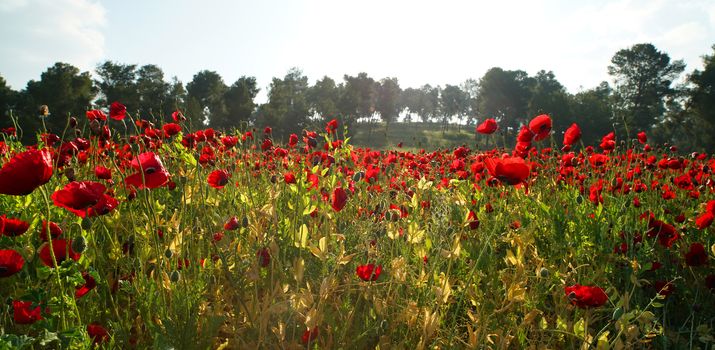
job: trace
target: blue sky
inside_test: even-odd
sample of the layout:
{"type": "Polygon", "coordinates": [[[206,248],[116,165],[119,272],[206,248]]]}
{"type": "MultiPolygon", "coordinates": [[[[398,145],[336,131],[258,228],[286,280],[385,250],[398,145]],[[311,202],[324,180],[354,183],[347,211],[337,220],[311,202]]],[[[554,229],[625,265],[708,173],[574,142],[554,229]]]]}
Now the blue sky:
{"type": "Polygon", "coordinates": [[[489,67],[499,66],[506,69],[523,69],[531,75],[541,69],[552,70],[570,92],[593,87],[603,80],[608,80],[607,67],[616,50],[641,42],[651,42],[674,59],[683,59],[687,65],[686,72],[702,67],[701,55],[713,53],[711,47],[715,42],[715,1],[649,1],[490,1],[348,0],[177,1],[1,0],[0,6],[0,74],[16,89],[23,89],[29,79],[37,79],[47,67],[59,60],[91,72],[98,63],[107,59],[123,63],[158,64],[169,78],[175,75],[186,84],[199,69],[216,70],[229,85],[242,75],[255,76],[262,91],[258,99],[263,100],[272,76],[282,77],[292,67],[300,67],[312,82],[326,74],[340,81],[343,74],[355,74],[364,71],[374,78],[397,77],[403,88],[428,83],[433,85],[458,84],[468,78],[480,78],[489,67]]]}

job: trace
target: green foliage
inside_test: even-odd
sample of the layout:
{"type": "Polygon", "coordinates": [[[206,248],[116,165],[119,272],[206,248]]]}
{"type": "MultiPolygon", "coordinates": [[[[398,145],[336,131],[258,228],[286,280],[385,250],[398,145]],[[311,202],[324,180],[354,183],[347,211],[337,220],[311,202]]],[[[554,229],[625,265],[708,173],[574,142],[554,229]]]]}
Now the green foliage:
{"type": "Polygon", "coordinates": [[[224,95],[228,88],[224,83],[220,75],[214,71],[203,70],[194,75],[192,81],[187,84],[188,98],[192,113],[185,116],[190,120],[190,125],[194,125],[198,127],[211,123],[211,120],[223,120],[226,113],[226,107],[224,99],[224,95]],[[194,100],[198,106],[192,106],[194,100]]]}
{"type": "Polygon", "coordinates": [[[613,122],[620,123],[621,129],[630,128],[634,134],[640,131],[649,131],[654,124],[661,121],[666,110],[665,104],[666,98],[673,95],[675,91],[671,86],[673,81],[683,72],[685,65],[682,60],[671,61],[669,55],[658,50],[651,44],[647,43],[643,44],[637,44],[627,49],[620,50],[614,55],[607,72],[615,78],[615,110],[618,118],[613,122]]]}
{"type": "Polygon", "coordinates": [[[383,78],[376,86],[377,92],[377,96],[375,108],[388,128],[390,123],[396,121],[399,114],[403,107],[400,103],[400,95],[402,91],[399,85],[397,78],[383,78]]]}
{"type": "Polygon", "coordinates": [[[283,79],[274,78],[270,86],[268,103],[261,107],[261,117],[256,120],[257,125],[264,126],[271,126],[276,137],[283,137],[287,138],[289,134],[293,133],[300,134],[308,125],[310,113],[310,106],[308,102],[308,92],[309,90],[308,79],[298,68],[292,68],[283,79]]]}
{"type": "Polygon", "coordinates": [[[246,125],[249,121],[256,107],[254,100],[259,90],[255,78],[251,77],[242,76],[227,89],[223,97],[227,112],[223,115],[217,115],[210,120],[210,125],[213,127],[228,130],[235,128],[239,128],[242,124],[246,125]]]}
{"type": "Polygon", "coordinates": [[[506,71],[500,68],[496,67],[488,70],[479,82],[479,114],[485,118],[495,118],[502,127],[508,127],[515,128],[527,121],[529,117],[527,113],[530,94],[531,81],[526,72],[518,70],[516,71],[506,71]]]}

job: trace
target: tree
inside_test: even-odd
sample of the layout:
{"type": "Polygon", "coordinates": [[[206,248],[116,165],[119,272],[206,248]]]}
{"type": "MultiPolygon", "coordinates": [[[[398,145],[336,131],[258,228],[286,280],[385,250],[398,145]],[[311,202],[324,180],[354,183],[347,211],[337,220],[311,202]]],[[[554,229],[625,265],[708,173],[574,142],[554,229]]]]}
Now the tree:
{"type": "Polygon", "coordinates": [[[69,64],[58,62],[41,74],[40,81],[29,80],[26,88],[21,97],[21,117],[27,119],[20,123],[25,127],[29,125],[28,130],[39,130],[42,120],[38,118],[38,106],[47,105],[51,114],[44,119],[48,131],[61,134],[66,124],[68,115],[72,114],[77,115],[84,112],[91,106],[91,102],[96,95],[97,91],[93,85],[89,72],[82,72],[77,68],[69,64]]]}
{"type": "Polygon", "coordinates": [[[440,107],[439,98],[441,90],[440,86],[433,87],[429,84],[425,84],[420,88],[421,92],[420,96],[419,111],[420,109],[419,115],[423,122],[428,123],[433,119],[437,118],[440,111],[440,107]]]}
{"type": "MultiPolygon", "coordinates": [[[[692,113],[696,126],[693,130],[698,130],[697,136],[697,140],[703,149],[711,151],[715,150],[715,138],[711,135],[715,134],[715,53],[703,56],[703,71],[696,70],[689,76],[688,81],[692,84],[692,88],[688,90],[688,98],[687,107],[692,113]]],[[[711,47],[715,52],[715,44],[711,47]]]]}
{"type": "Polygon", "coordinates": [[[375,106],[377,97],[376,84],[375,80],[367,75],[367,73],[361,72],[356,77],[344,75],[345,85],[345,89],[341,99],[341,109],[345,114],[354,116],[357,119],[370,119],[373,115],[375,111],[375,106]]]}
{"type": "Polygon", "coordinates": [[[389,124],[396,121],[399,113],[403,108],[400,102],[400,95],[402,91],[399,85],[398,79],[393,77],[394,78],[383,78],[376,87],[377,90],[376,111],[380,113],[380,117],[385,123],[385,134],[387,135],[389,124]]]}
{"type": "Polygon", "coordinates": [[[415,114],[419,115],[420,109],[420,100],[421,90],[413,88],[407,88],[402,91],[401,98],[401,105],[405,107],[407,110],[404,121],[407,122],[412,122],[412,115],[415,114]]]}
{"type": "Polygon", "coordinates": [[[479,110],[480,118],[495,118],[502,126],[516,129],[519,125],[527,122],[529,117],[527,113],[528,109],[528,103],[530,96],[530,87],[531,81],[526,72],[520,70],[514,71],[506,71],[500,68],[496,67],[488,70],[479,82],[479,110]]]}
{"type": "Polygon", "coordinates": [[[613,130],[611,119],[613,113],[611,102],[612,90],[607,82],[603,82],[595,88],[577,93],[572,99],[571,108],[573,115],[573,122],[577,123],[582,131],[582,140],[586,145],[598,144],[604,135],[613,130]]]}
{"type": "Polygon", "coordinates": [[[311,111],[311,114],[317,114],[322,120],[326,122],[336,117],[340,112],[338,107],[343,86],[336,85],[335,80],[325,75],[322,79],[317,81],[309,90],[307,96],[311,111]]]}
{"type": "Polygon", "coordinates": [[[15,104],[17,100],[17,92],[11,89],[7,84],[5,79],[0,75],[0,127],[6,127],[12,125],[9,117],[11,109],[14,109],[15,104]]]}
{"type": "MultiPolygon", "coordinates": [[[[192,81],[187,84],[187,88],[189,101],[194,99],[200,110],[199,115],[189,114],[186,116],[191,125],[196,126],[209,124],[212,119],[221,120],[225,113],[224,94],[227,88],[220,75],[214,71],[203,70],[194,75],[192,81]]],[[[198,112],[195,109],[192,113],[198,112]]]]}
{"type": "MultiPolygon", "coordinates": [[[[139,99],[138,109],[140,114],[139,115],[143,117],[150,115],[154,116],[152,119],[157,119],[153,114],[158,114],[163,113],[166,104],[172,105],[169,95],[170,84],[164,81],[164,75],[162,69],[155,65],[149,64],[141,67],[137,72],[136,86],[139,99]]],[[[158,119],[161,119],[162,115],[158,115],[158,119]]]]}
{"type": "Polygon", "coordinates": [[[683,61],[679,60],[671,62],[668,55],[659,51],[650,43],[633,45],[631,48],[619,50],[613,57],[611,61],[612,65],[608,66],[608,73],[614,78],[615,86],[615,110],[618,124],[625,123],[626,130],[647,131],[655,124],[663,119],[666,97],[676,93],[670,85],[686,67],[683,61]]]}
{"type": "Polygon", "coordinates": [[[469,95],[458,86],[448,84],[442,91],[440,100],[440,104],[442,112],[442,117],[443,131],[446,129],[451,119],[455,117],[461,122],[461,121],[466,114],[468,109],[469,95]]]}
{"type": "Polygon", "coordinates": [[[466,123],[468,126],[472,126],[476,124],[476,120],[478,109],[478,105],[479,101],[478,97],[479,87],[479,83],[477,80],[470,78],[465,81],[461,86],[462,90],[466,93],[468,97],[467,106],[467,116],[466,123]]]}
{"type": "Polygon", "coordinates": [[[163,115],[166,116],[170,115],[176,110],[180,110],[186,113],[187,105],[188,101],[187,92],[182,82],[178,78],[174,76],[169,86],[168,98],[168,102],[164,104],[163,115]]]}
{"type": "Polygon", "coordinates": [[[299,68],[291,68],[283,79],[273,78],[268,95],[270,100],[265,104],[261,110],[262,118],[259,122],[264,126],[271,126],[273,129],[274,136],[279,137],[287,136],[291,133],[300,134],[308,125],[308,119],[310,112],[309,106],[307,100],[307,93],[309,88],[308,79],[299,68]]]}
{"type": "Polygon", "coordinates": [[[250,77],[242,76],[228,88],[224,95],[224,100],[226,108],[226,112],[222,118],[214,118],[210,120],[213,127],[218,127],[227,129],[239,127],[241,122],[248,122],[256,107],[254,100],[259,91],[255,77],[250,77]]]}
{"type": "Polygon", "coordinates": [[[541,70],[532,79],[530,98],[529,98],[527,115],[532,117],[542,114],[547,114],[551,116],[553,121],[553,129],[562,131],[569,127],[573,121],[572,113],[569,107],[569,96],[562,84],[556,79],[553,72],[541,70]]]}
{"type": "Polygon", "coordinates": [[[96,72],[99,79],[94,81],[101,95],[97,102],[100,105],[108,106],[113,102],[118,101],[125,105],[128,111],[134,112],[140,107],[139,94],[136,83],[136,65],[128,65],[117,63],[110,61],[106,61],[97,66],[96,72]]]}

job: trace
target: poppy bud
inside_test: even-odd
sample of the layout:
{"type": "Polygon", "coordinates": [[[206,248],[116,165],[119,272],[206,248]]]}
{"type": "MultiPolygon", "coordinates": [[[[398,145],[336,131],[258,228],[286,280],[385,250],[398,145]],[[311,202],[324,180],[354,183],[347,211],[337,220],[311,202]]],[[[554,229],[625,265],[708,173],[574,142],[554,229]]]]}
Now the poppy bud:
{"type": "Polygon", "coordinates": [[[356,172],[353,176],[353,181],[355,182],[359,182],[364,176],[364,174],[361,170],[360,172],[356,172]]]}
{"type": "Polygon", "coordinates": [[[547,278],[549,275],[549,270],[547,269],[548,268],[542,267],[539,272],[539,274],[541,278],[547,278]]]}
{"type": "Polygon", "coordinates": [[[175,283],[179,281],[181,276],[180,277],[180,272],[176,270],[175,270],[171,273],[170,278],[171,282],[173,282],[175,283]]]}
{"type": "Polygon", "coordinates": [[[623,315],[624,311],[625,310],[621,307],[619,307],[615,309],[612,315],[612,320],[616,321],[617,320],[623,315]]]}
{"type": "Polygon", "coordinates": [[[583,202],[583,197],[580,195],[576,197],[576,201],[578,204],[582,204],[583,202]]]}
{"type": "Polygon", "coordinates": [[[70,181],[75,181],[76,179],[75,172],[73,168],[67,168],[64,170],[64,174],[66,178],[70,181]]]}
{"type": "Polygon", "coordinates": [[[91,228],[92,224],[92,222],[90,218],[86,217],[82,219],[81,226],[83,230],[88,230],[91,228]]]}
{"type": "Polygon", "coordinates": [[[247,217],[245,215],[242,219],[242,227],[247,228],[249,224],[249,221],[247,217]]]}
{"type": "Polygon", "coordinates": [[[73,251],[80,254],[84,252],[86,250],[87,244],[86,240],[83,236],[79,236],[79,237],[72,241],[72,245],[71,246],[73,251]]]}
{"type": "Polygon", "coordinates": [[[173,253],[171,249],[169,248],[167,248],[164,254],[166,258],[170,259],[173,255],[173,253]]]}
{"type": "Polygon", "coordinates": [[[82,131],[78,129],[75,129],[75,135],[78,137],[82,136],[82,131]]]}
{"type": "Polygon", "coordinates": [[[99,122],[96,119],[89,122],[90,131],[94,134],[97,135],[101,133],[101,130],[99,122]]]}
{"type": "Polygon", "coordinates": [[[76,127],[78,123],[76,118],[74,117],[70,117],[69,121],[69,125],[71,128],[75,128],[76,127]]]}

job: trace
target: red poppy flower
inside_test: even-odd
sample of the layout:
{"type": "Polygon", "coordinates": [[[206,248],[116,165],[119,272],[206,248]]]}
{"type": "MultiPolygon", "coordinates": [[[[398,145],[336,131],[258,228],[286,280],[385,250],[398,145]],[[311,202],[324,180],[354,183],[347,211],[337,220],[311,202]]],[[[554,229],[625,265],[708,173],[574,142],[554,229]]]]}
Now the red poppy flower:
{"type": "Polygon", "coordinates": [[[710,226],[715,218],[714,214],[708,211],[702,214],[697,217],[695,222],[698,229],[704,229],[710,226]]]}
{"type": "Polygon", "coordinates": [[[495,132],[498,128],[497,122],[493,118],[489,118],[485,120],[480,124],[480,125],[476,127],[476,132],[480,133],[481,134],[491,134],[495,132]]]}
{"type": "Polygon", "coordinates": [[[338,126],[338,122],[336,119],[332,119],[332,120],[328,122],[325,129],[326,129],[326,131],[330,133],[331,132],[336,130],[338,126]]]}
{"type": "Polygon", "coordinates": [[[297,145],[298,141],[299,140],[297,135],[295,134],[291,134],[289,137],[289,143],[288,143],[290,147],[294,147],[297,145]]]}
{"type": "Polygon", "coordinates": [[[97,166],[96,166],[94,171],[97,178],[100,179],[108,180],[112,178],[111,170],[103,166],[99,165],[97,166]]]}
{"type": "Polygon", "coordinates": [[[32,305],[34,304],[30,301],[13,300],[13,317],[16,324],[31,324],[37,321],[42,320],[41,312],[41,308],[39,305],[33,308],[32,305]]]}
{"type": "Polygon", "coordinates": [[[382,271],[382,265],[376,265],[371,263],[364,265],[359,265],[356,269],[356,275],[364,281],[376,281],[379,277],[382,271]]]}
{"type": "Polygon", "coordinates": [[[162,130],[163,128],[164,133],[168,138],[177,134],[181,131],[181,126],[175,123],[168,123],[164,125],[163,124],[162,130]]]}
{"type": "MultiPolygon", "coordinates": [[[[71,247],[71,241],[67,241],[63,239],[52,240],[52,248],[58,265],[67,259],[71,259],[75,261],[79,260],[81,254],[74,252],[71,247]]],[[[54,267],[49,247],[49,243],[44,243],[41,247],[39,251],[39,256],[43,264],[49,267],[54,267]]]]}
{"type": "Polygon", "coordinates": [[[20,236],[25,233],[28,229],[30,224],[20,219],[14,218],[8,218],[3,214],[0,218],[0,226],[1,234],[5,236],[12,237],[20,236]]]}
{"type": "Polygon", "coordinates": [[[110,118],[114,119],[115,120],[123,120],[126,116],[126,106],[120,103],[115,101],[110,106],[110,118]]]}
{"type": "Polygon", "coordinates": [[[238,219],[236,216],[232,216],[223,226],[224,230],[235,230],[239,228],[240,226],[238,219]]]}
{"type": "Polygon", "coordinates": [[[209,185],[217,189],[222,189],[229,182],[230,174],[225,170],[215,170],[209,174],[207,181],[209,185]]]}
{"type": "Polygon", "coordinates": [[[689,251],[685,254],[685,258],[687,265],[695,267],[700,266],[707,264],[708,260],[708,255],[704,248],[703,244],[697,242],[691,244],[689,251]]]}
{"type": "Polygon", "coordinates": [[[303,334],[302,337],[302,341],[304,345],[307,345],[312,342],[317,338],[319,334],[319,330],[317,326],[312,329],[306,329],[303,334]]]}
{"type": "Polygon", "coordinates": [[[284,174],[284,179],[285,183],[289,184],[293,184],[296,183],[296,179],[294,174],[292,172],[288,172],[284,174]]]}
{"type": "Polygon", "coordinates": [[[614,132],[610,132],[610,133],[606,135],[602,138],[601,143],[599,146],[600,147],[605,151],[610,151],[614,149],[615,149],[615,134],[614,132]]]}
{"type": "Polygon", "coordinates": [[[539,141],[547,137],[551,131],[552,125],[552,121],[550,117],[546,114],[542,114],[532,119],[529,124],[529,129],[535,136],[535,141],[539,141]]]}
{"type": "Polygon", "coordinates": [[[468,225],[471,230],[475,230],[479,227],[480,223],[474,211],[470,210],[467,217],[467,221],[468,225]]]}
{"type": "Polygon", "coordinates": [[[607,302],[608,298],[607,296],[601,288],[597,286],[584,286],[577,284],[565,287],[565,293],[572,304],[584,309],[594,307],[599,307],[603,305],[607,302]]]}
{"type": "Polygon", "coordinates": [[[642,131],[638,133],[637,136],[638,141],[642,144],[645,144],[647,141],[647,136],[645,132],[642,131]]]}
{"type": "Polygon", "coordinates": [[[101,325],[97,323],[90,323],[87,327],[87,332],[94,344],[100,344],[109,340],[109,334],[107,330],[101,325]]]}
{"type": "Polygon", "coordinates": [[[264,268],[269,266],[271,258],[270,252],[268,248],[261,248],[257,253],[258,260],[259,264],[260,267],[264,267],[264,268]]]}
{"type": "Polygon", "coordinates": [[[13,275],[19,272],[23,268],[25,261],[19,253],[14,250],[0,250],[0,278],[8,277],[13,275]]]}
{"type": "Polygon", "coordinates": [[[657,293],[665,297],[669,296],[671,294],[675,291],[675,286],[671,283],[663,280],[659,280],[654,283],[654,287],[657,293]]]}
{"type": "Polygon", "coordinates": [[[710,292],[715,292],[715,275],[711,274],[707,276],[706,275],[705,283],[706,287],[712,291],[710,292]]]}
{"type": "Polygon", "coordinates": [[[675,227],[660,220],[656,219],[651,215],[649,219],[649,228],[646,232],[649,238],[657,237],[659,242],[663,247],[670,248],[674,242],[678,240],[680,237],[679,233],[676,231],[675,227]]]}
{"type": "Polygon", "coordinates": [[[82,272],[82,276],[85,282],[85,284],[76,287],[75,296],[75,298],[79,299],[85,295],[90,291],[96,287],[96,282],[94,278],[89,274],[86,272],[82,272]]]}
{"type": "Polygon", "coordinates": [[[490,175],[510,185],[516,185],[524,182],[528,177],[530,172],[530,168],[522,158],[518,157],[508,157],[502,159],[488,158],[484,159],[484,162],[490,175]]]}
{"type": "Polygon", "coordinates": [[[238,137],[229,135],[222,138],[221,139],[222,144],[227,148],[230,148],[235,146],[238,142],[238,137]]]}
{"type": "Polygon", "coordinates": [[[581,130],[577,124],[575,123],[574,123],[565,131],[564,136],[563,144],[566,145],[572,145],[580,140],[582,134],[581,130]]]}
{"type": "Polygon", "coordinates": [[[186,119],[183,114],[180,110],[175,110],[172,114],[172,119],[177,123],[186,120],[186,119]]]}
{"type": "Polygon", "coordinates": [[[335,211],[339,212],[343,209],[347,201],[347,195],[345,191],[342,187],[338,187],[333,190],[331,205],[335,211]]]}
{"type": "Polygon", "coordinates": [[[48,182],[52,175],[52,158],[50,152],[43,150],[39,150],[34,149],[17,154],[11,158],[9,162],[5,163],[0,170],[0,194],[13,195],[26,195],[31,193],[38,187],[48,182]]]}
{"type": "Polygon", "coordinates": [[[125,180],[126,185],[134,186],[140,189],[145,187],[151,189],[161,187],[168,183],[169,179],[169,174],[156,154],[152,152],[141,153],[137,158],[132,160],[132,166],[137,172],[127,177],[125,180]]]}
{"type": "Polygon", "coordinates": [[[368,183],[372,184],[376,182],[377,182],[380,171],[380,167],[376,167],[371,164],[369,164],[365,172],[365,181],[368,183]]]}
{"type": "Polygon", "coordinates": [[[87,119],[91,121],[96,120],[106,121],[107,120],[107,116],[100,110],[90,110],[86,112],[86,115],[87,119]]]}
{"type": "Polygon", "coordinates": [[[529,129],[527,126],[522,126],[517,136],[517,142],[520,143],[528,143],[530,144],[533,139],[534,135],[529,129]]]}
{"type": "Polygon", "coordinates": [[[51,197],[56,206],[64,208],[81,217],[92,217],[106,214],[113,210],[118,205],[118,201],[114,198],[105,193],[107,188],[101,183],[90,181],[86,181],[78,182],[74,181],[64,186],[64,188],[53,193],[51,197]]]}

